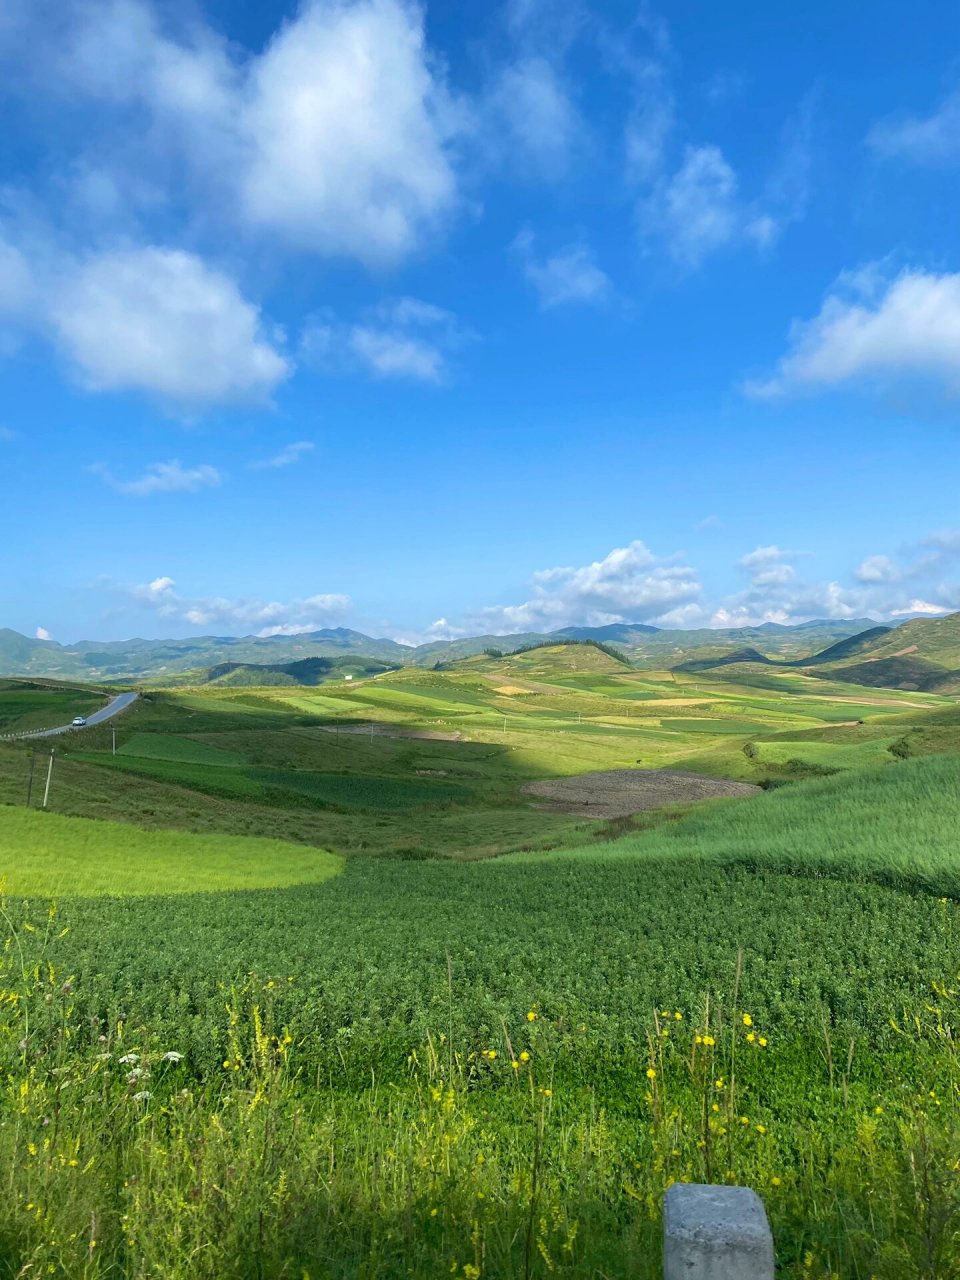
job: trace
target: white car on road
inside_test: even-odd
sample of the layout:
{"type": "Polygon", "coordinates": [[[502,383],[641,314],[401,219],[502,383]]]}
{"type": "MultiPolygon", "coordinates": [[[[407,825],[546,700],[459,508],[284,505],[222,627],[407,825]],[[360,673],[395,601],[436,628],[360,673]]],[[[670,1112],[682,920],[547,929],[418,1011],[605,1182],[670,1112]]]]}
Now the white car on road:
{"type": "Polygon", "coordinates": [[[85,727],[87,723],[86,719],[81,716],[75,716],[71,723],[71,727],[77,728],[78,727],[85,727]]]}

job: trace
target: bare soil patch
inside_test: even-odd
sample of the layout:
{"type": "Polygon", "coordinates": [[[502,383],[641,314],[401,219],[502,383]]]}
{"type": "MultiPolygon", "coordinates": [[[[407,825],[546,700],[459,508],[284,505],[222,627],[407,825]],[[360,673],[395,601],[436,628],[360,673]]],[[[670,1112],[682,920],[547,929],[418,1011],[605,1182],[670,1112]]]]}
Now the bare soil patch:
{"type": "Polygon", "coordinates": [[[721,796],[750,796],[762,790],[754,785],[682,771],[667,770],[623,769],[590,773],[563,778],[534,781],[523,785],[522,790],[547,802],[538,806],[551,811],[600,818],[625,817],[643,810],[704,800],[721,796]]]}

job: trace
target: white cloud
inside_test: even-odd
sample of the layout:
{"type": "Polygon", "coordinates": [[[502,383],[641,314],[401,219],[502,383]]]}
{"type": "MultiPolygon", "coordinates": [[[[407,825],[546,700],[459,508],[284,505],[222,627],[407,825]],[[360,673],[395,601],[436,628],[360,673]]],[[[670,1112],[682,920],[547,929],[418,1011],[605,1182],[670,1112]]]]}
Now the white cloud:
{"type": "Polygon", "coordinates": [[[454,116],[439,76],[426,53],[421,10],[399,0],[358,0],[351,4],[314,0],[283,28],[252,65],[238,121],[248,165],[241,176],[242,207],[247,218],[305,248],[372,261],[392,260],[407,254],[455,203],[456,183],[445,147],[454,126],[454,116]]]}
{"type": "Polygon", "coordinates": [[[205,463],[194,467],[184,467],[177,459],[169,462],[150,464],[139,478],[126,481],[120,480],[105,466],[98,464],[91,469],[102,478],[109,487],[120,493],[132,496],[143,497],[158,493],[182,492],[192,493],[204,488],[220,486],[221,476],[217,469],[205,463]]]}
{"type": "MultiPolygon", "coordinates": [[[[100,113],[91,133],[77,129],[78,174],[98,207],[155,205],[175,205],[184,195],[201,201],[205,215],[241,223],[299,249],[382,264],[405,256],[442,223],[458,200],[450,145],[463,126],[462,113],[447,95],[442,70],[426,48],[422,9],[406,0],[306,0],[256,55],[235,48],[197,16],[181,21],[177,9],[143,0],[39,0],[23,7],[23,20],[0,29],[0,63],[9,87],[28,99],[38,90],[100,113]]],[[[71,114],[63,113],[63,136],[70,138],[71,114]]]]}
{"type": "Polygon", "coordinates": [[[794,581],[797,575],[793,565],[787,562],[787,558],[798,554],[794,552],[785,551],[775,545],[757,547],[740,559],[739,566],[747,571],[754,587],[763,588],[785,585],[794,581]]]}
{"type": "Polygon", "coordinates": [[[755,396],[776,396],[804,388],[817,389],[896,378],[918,378],[942,383],[951,394],[960,393],[960,273],[937,274],[920,270],[906,270],[892,280],[884,280],[876,267],[842,277],[813,320],[793,323],[789,350],[770,379],[747,383],[745,390],[755,396]]]}
{"type": "Polygon", "coordinates": [[[402,298],[382,303],[365,313],[361,320],[353,324],[344,324],[326,317],[315,319],[305,329],[301,345],[302,354],[308,363],[330,372],[366,371],[377,378],[393,378],[438,383],[446,378],[448,357],[467,337],[451,312],[413,298],[402,298]]]}
{"type": "Polygon", "coordinates": [[[298,462],[316,447],[311,441],[298,441],[286,445],[276,454],[268,458],[256,461],[250,464],[251,468],[256,470],[285,468],[298,462]]]}
{"type": "Polygon", "coordinates": [[[53,637],[47,629],[41,626],[37,626],[35,633],[36,639],[43,641],[52,641],[53,637]]]}
{"type": "Polygon", "coordinates": [[[791,623],[818,617],[835,618],[851,618],[866,613],[868,599],[863,591],[847,588],[838,582],[814,583],[803,580],[791,561],[804,553],[784,549],[774,544],[758,547],[740,559],[738,565],[748,575],[749,583],[746,589],[728,596],[712,616],[711,625],[715,627],[732,627],[753,626],[768,622],[791,623]]]}
{"type": "Polygon", "coordinates": [[[854,575],[858,581],[866,583],[897,582],[903,576],[900,568],[890,557],[883,555],[873,555],[865,558],[855,570],[854,575]]]}
{"type": "Polygon", "coordinates": [[[397,643],[415,647],[419,645],[441,641],[448,641],[458,639],[472,634],[469,627],[450,623],[446,618],[442,617],[420,631],[406,631],[395,633],[392,637],[397,643]]]}
{"type": "Polygon", "coordinates": [[[193,253],[154,245],[101,251],[79,258],[36,236],[29,238],[29,253],[16,250],[20,263],[29,263],[26,284],[0,298],[0,308],[21,324],[49,339],[68,361],[81,385],[92,391],[142,390],[166,405],[182,411],[200,410],[218,404],[266,402],[271,391],[291,374],[292,366],[277,348],[276,338],[265,333],[258,308],[244,297],[234,280],[193,253]]]}
{"type": "Polygon", "coordinates": [[[877,123],[867,136],[868,145],[881,157],[906,160],[921,164],[942,165],[960,159],[960,91],[955,91],[944,99],[932,115],[890,119],[877,123]]]}
{"type": "Polygon", "coordinates": [[[904,549],[900,557],[877,554],[866,556],[852,572],[852,583],[806,581],[792,562],[803,553],[781,549],[775,545],[759,547],[740,559],[739,566],[749,577],[748,587],[723,599],[710,620],[713,627],[754,626],[765,622],[794,623],[816,618],[856,618],[893,619],[919,613],[941,614],[960,607],[960,586],[941,580],[941,572],[951,558],[960,552],[960,537],[955,530],[943,530],[904,549]],[[905,583],[912,582],[911,593],[924,592],[922,597],[906,594],[905,583]]]}
{"type": "Polygon", "coordinates": [[[331,593],[317,594],[287,602],[220,597],[186,598],[177,593],[175,581],[170,576],[161,576],[146,584],[125,588],[123,593],[136,603],[155,610],[160,617],[188,623],[196,627],[219,626],[233,631],[254,632],[261,636],[305,633],[330,625],[350,609],[353,604],[349,596],[331,593]]]}
{"type": "Polygon", "coordinates": [[[93,390],[142,389],[167,402],[186,408],[201,408],[218,403],[265,401],[272,390],[290,374],[291,366],[264,334],[258,309],[244,298],[233,280],[198,257],[181,251],[152,246],[102,253],[77,264],[55,288],[49,303],[49,320],[59,346],[75,366],[84,385],[93,390]]]}
{"type": "Polygon", "coordinates": [[[534,255],[534,239],[530,230],[524,230],[515,238],[514,247],[521,255],[524,273],[539,295],[541,306],[546,309],[569,303],[583,303],[594,304],[602,302],[610,295],[610,279],[595,263],[591,250],[585,244],[573,244],[540,262],[534,255]]]}
{"type": "Polygon", "coordinates": [[[744,242],[751,242],[761,247],[771,242],[777,233],[777,224],[772,217],[742,202],[739,196],[737,176],[718,147],[713,146],[687,147],[682,165],[672,176],[658,181],[649,197],[642,200],[639,207],[641,230],[646,235],[662,239],[674,261],[688,268],[695,268],[711,253],[744,242]]]}
{"type": "Polygon", "coordinates": [[[901,617],[911,615],[921,615],[940,616],[950,612],[956,605],[946,605],[933,603],[916,597],[906,605],[890,611],[889,617],[901,617]]]}
{"type": "Polygon", "coordinates": [[[531,630],[553,630],[576,624],[597,625],[625,621],[654,621],[670,610],[695,600],[702,593],[696,570],[674,560],[664,560],[657,557],[639,540],[613,550],[602,559],[582,567],[561,567],[537,572],[532,579],[533,591],[529,599],[519,605],[497,606],[484,609],[472,619],[481,630],[512,632],[531,630]]]}

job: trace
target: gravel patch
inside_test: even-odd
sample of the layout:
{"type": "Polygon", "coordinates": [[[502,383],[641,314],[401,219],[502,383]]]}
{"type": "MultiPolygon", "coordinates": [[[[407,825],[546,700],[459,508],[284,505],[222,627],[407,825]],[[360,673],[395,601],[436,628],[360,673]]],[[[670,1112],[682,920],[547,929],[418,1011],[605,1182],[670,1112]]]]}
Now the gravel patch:
{"type": "Polygon", "coordinates": [[[534,781],[523,785],[522,790],[547,802],[535,807],[551,811],[597,818],[624,817],[643,810],[703,800],[720,796],[744,797],[756,794],[762,789],[754,785],[681,771],[669,770],[623,769],[582,774],[563,778],[534,781]]]}

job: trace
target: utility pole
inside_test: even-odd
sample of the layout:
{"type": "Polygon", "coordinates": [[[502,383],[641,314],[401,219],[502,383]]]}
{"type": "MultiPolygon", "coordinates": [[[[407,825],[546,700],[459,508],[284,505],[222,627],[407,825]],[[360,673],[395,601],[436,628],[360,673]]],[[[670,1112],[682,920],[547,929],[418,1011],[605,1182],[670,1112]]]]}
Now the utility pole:
{"type": "Polygon", "coordinates": [[[47,810],[48,800],[53,770],[54,758],[54,749],[51,748],[43,800],[42,809],[47,810]]]}
{"type": "Polygon", "coordinates": [[[31,749],[26,801],[26,807],[30,808],[36,754],[35,749],[31,749]]]}

